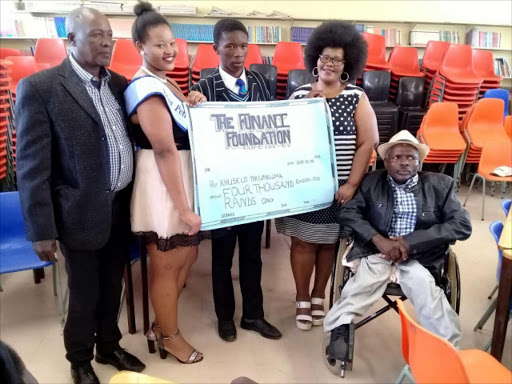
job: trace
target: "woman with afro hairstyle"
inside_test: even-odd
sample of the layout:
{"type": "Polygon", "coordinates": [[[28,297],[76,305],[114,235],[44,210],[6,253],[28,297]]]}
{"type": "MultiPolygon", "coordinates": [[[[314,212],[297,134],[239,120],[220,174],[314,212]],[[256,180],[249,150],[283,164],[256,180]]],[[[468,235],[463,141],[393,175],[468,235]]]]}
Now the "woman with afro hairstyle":
{"type": "Polygon", "coordinates": [[[360,75],[365,65],[367,56],[367,44],[352,24],[338,21],[326,21],[314,30],[307,43],[305,50],[305,61],[308,69],[316,79],[314,83],[301,86],[289,97],[294,99],[317,97],[325,98],[331,110],[339,186],[332,205],[328,208],[317,211],[276,219],[277,232],[291,237],[291,264],[296,286],[296,326],[302,330],[310,330],[313,325],[322,325],[325,316],[324,307],[325,288],[331,272],[334,258],[335,246],[339,236],[340,227],[335,218],[336,210],[351,199],[366,173],[373,150],[379,142],[376,117],[367,97],[361,88],[349,83],[360,75]],[[315,269],[314,288],[310,292],[310,281],[315,269]]]}

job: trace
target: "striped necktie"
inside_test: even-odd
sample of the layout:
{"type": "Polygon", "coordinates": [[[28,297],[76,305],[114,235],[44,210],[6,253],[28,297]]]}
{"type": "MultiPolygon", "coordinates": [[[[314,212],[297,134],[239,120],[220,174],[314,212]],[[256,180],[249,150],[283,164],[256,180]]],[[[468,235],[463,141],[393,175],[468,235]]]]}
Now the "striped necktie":
{"type": "Polygon", "coordinates": [[[239,96],[245,96],[247,93],[246,85],[242,79],[238,78],[236,81],[236,85],[240,86],[239,87],[239,96]]]}

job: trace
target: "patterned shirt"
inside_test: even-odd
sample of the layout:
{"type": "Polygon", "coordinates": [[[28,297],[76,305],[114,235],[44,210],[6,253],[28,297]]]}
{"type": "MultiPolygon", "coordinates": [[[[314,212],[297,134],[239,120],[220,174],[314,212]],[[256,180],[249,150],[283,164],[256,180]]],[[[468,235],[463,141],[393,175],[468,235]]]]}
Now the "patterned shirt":
{"type": "Polygon", "coordinates": [[[393,189],[394,195],[394,209],[391,222],[391,226],[388,236],[393,237],[404,236],[414,231],[416,223],[417,208],[417,204],[415,195],[412,191],[413,187],[417,185],[419,177],[418,177],[417,173],[413,178],[409,179],[405,184],[401,185],[397,184],[388,174],[388,181],[393,189]]]}
{"type": "Polygon", "coordinates": [[[132,180],[133,168],[133,148],[127,133],[122,111],[115,97],[112,93],[108,85],[111,75],[105,68],[102,68],[102,76],[100,80],[89,73],[82,68],[71,55],[69,55],[70,61],[73,68],[85,86],[101,119],[105,132],[109,150],[111,191],[119,191],[126,187],[132,180]]]}

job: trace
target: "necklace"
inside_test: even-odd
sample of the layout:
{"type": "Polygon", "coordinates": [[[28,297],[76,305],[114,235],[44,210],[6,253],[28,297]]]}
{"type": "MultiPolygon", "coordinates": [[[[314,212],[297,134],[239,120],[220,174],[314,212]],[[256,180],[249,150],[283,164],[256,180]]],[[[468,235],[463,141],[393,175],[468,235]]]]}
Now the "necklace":
{"type": "Polygon", "coordinates": [[[167,79],[163,79],[160,77],[156,75],[148,69],[143,66],[140,68],[149,75],[157,79],[163,83],[163,84],[167,84],[167,79]]]}

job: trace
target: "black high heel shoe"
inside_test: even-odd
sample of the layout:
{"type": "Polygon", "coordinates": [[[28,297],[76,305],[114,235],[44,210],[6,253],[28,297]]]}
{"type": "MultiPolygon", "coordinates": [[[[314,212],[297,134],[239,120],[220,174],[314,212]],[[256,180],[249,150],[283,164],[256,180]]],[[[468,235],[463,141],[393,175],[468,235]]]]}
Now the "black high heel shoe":
{"type": "Polygon", "coordinates": [[[190,364],[197,363],[203,360],[203,354],[195,349],[193,351],[186,362],[181,360],[170,352],[165,349],[164,344],[164,340],[170,340],[174,339],[179,336],[180,332],[179,329],[174,335],[168,336],[161,335],[158,340],[158,345],[160,357],[162,359],[166,359],[167,355],[169,354],[177,359],[180,363],[185,364],[190,364]]]}
{"type": "Polygon", "coordinates": [[[159,343],[158,342],[158,337],[155,331],[155,329],[159,328],[159,325],[155,322],[153,322],[149,331],[146,333],[148,348],[150,354],[154,354],[156,351],[155,346],[155,342],[159,343]]]}

